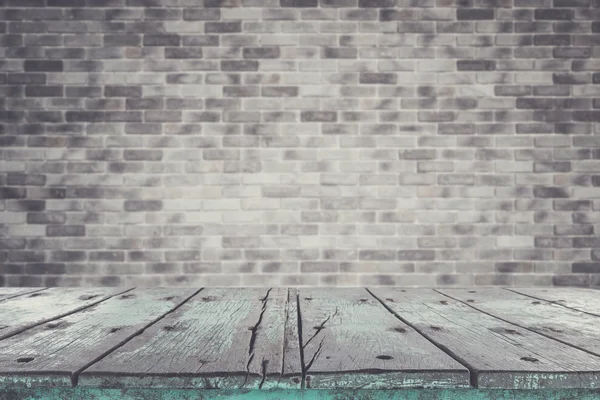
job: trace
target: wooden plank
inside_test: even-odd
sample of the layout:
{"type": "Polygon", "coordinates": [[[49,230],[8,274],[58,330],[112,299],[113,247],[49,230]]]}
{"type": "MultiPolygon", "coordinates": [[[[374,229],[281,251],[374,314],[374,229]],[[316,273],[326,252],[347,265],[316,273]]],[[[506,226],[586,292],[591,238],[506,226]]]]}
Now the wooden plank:
{"type": "MultiPolygon", "coordinates": [[[[123,346],[83,372],[80,378],[80,385],[100,387],[132,387],[222,389],[246,389],[299,388],[301,381],[301,369],[292,365],[295,355],[286,352],[287,368],[283,362],[284,354],[284,332],[291,332],[285,327],[288,289],[248,288],[209,288],[123,346]]],[[[288,325],[297,323],[291,315],[288,319],[288,325]]],[[[290,342],[286,350],[293,352],[294,348],[290,342]]]]}
{"type": "Polygon", "coordinates": [[[478,388],[493,389],[594,388],[600,387],[600,358],[580,350],[490,316],[432,290],[388,288],[376,288],[369,290],[390,309],[436,344],[468,366],[472,373],[472,384],[478,388]]]}
{"type": "Polygon", "coordinates": [[[469,374],[466,368],[433,345],[411,328],[399,320],[383,307],[362,288],[333,289],[325,288],[303,289],[299,290],[299,304],[301,319],[301,331],[306,388],[325,389],[392,389],[422,387],[441,388],[469,387],[469,374]]]}
{"type": "Polygon", "coordinates": [[[16,297],[0,302],[0,340],[11,336],[30,328],[84,309],[130,289],[116,288],[51,288],[30,294],[16,297]]]}
{"type": "Polygon", "coordinates": [[[594,354],[600,357],[600,317],[563,307],[554,303],[536,299],[500,288],[454,289],[437,289],[437,291],[464,303],[478,310],[489,314],[526,329],[529,329],[538,333],[594,354]]]}
{"type": "Polygon", "coordinates": [[[511,288],[506,290],[508,290],[535,298],[540,300],[544,300],[554,302],[563,306],[599,316],[600,316],[600,292],[587,288],[550,288],[546,289],[538,288],[511,288]]]}
{"type": "Polygon", "coordinates": [[[199,290],[155,288],[157,289],[134,290],[111,298],[81,311],[27,330],[19,334],[0,341],[0,388],[71,386],[76,383],[79,372],[121,345],[190,297],[199,290]]]}
{"type": "Polygon", "coordinates": [[[26,288],[22,287],[16,288],[8,288],[2,287],[4,288],[0,288],[0,302],[9,299],[27,294],[42,291],[47,289],[45,288],[26,288]]]}
{"type": "Polygon", "coordinates": [[[298,290],[294,288],[289,288],[287,293],[286,312],[286,318],[283,339],[283,367],[281,379],[288,382],[294,382],[294,388],[302,381],[302,365],[298,325],[298,308],[297,304],[298,298],[298,290]]]}

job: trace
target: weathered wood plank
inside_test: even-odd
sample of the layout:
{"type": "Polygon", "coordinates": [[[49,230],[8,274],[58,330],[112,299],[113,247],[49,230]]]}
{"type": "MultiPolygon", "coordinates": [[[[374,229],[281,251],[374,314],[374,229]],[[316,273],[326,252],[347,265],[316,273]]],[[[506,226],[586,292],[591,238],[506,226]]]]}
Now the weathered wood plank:
{"type": "Polygon", "coordinates": [[[448,388],[453,387],[469,387],[469,374],[466,368],[433,345],[411,328],[399,320],[383,307],[362,288],[337,289],[333,290],[324,288],[307,289],[301,288],[299,292],[299,304],[301,319],[301,331],[306,388],[325,389],[392,389],[422,387],[448,388]]]}
{"type": "Polygon", "coordinates": [[[388,288],[375,288],[369,290],[390,309],[436,344],[468,366],[472,373],[472,382],[477,388],[496,389],[594,388],[600,387],[600,358],[580,350],[490,316],[432,290],[388,288]]]}
{"type": "Polygon", "coordinates": [[[283,337],[283,366],[281,379],[285,381],[291,381],[297,384],[294,380],[301,381],[302,371],[302,365],[298,326],[298,308],[297,304],[298,296],[298,291],[294,288],[289,288],[287,293],[286,310],[286,316],[285,327],[283,337]]]}
{"type": "Polygon", "coordinates": [[[35,326],[83,309],[103,301],[113,296],[131,289],[115,288],[51,288],[41,291],[37,291],[31,294],[16,297],[0,302],[0,340],[11,336],[35,326]]]}
{"type": "Polygon", "coordinates": [[[0,288],[0,302],[9,299],[27,294],[42,291],[47,289],[45,288],[26,288],[22,287],[18,288],[8,288],[2,287],[4,288],[0,288]]]}
{"type": "Polygon", "coordinates": [[[550,288],[546,289],[538,288],[511,288],[506,290],[508,290],[542,300],[554,302],[563,306],[596,315],[600,317],[600,291],[593,290],[588,288],[550,288]]]}
{"type": "MultiPolygon", "coordinates": [[[[131,387],[150,387],[236,389],[298,388],[301,382],[301,374],[290,364],[294,359],[294,355],[286,352],[287,368],[283,362],[284,354],[284,332],[291,332],[285,327],[288,289],[246,288],[209,288],[123,346],[83,372],[80,378],[80,385],[86,386],[131,387]]],[[[295,350],[290,342],[286,348],[290,353],[295,350]]],[[[295,319],[291,315],[287,322],[295,324],[295,319]]]]}
{"type": "MultiPolygon", "coordinates": [[[[11,388],[43,386],[47,387],[70,386],[77,381],[77,376],[80,371],[121,345],[190,297],[199,290],[155,288],[154,289],[135,290],[116,296],[78,312],[27,330],[19,334],[0,341],[0,387],[11,388]]],[[[30,298],[31,302],[37,298],[30,298]]]]}
{"type": "Polygon", "coordinates": [[[516,325],[536,332],[594,354],[600,357],[600,317],[563,307],[555,303],[539,300],[500,288],[454,289],[437,289],[437,291],[465,303],[478,310],[516,325]]]}

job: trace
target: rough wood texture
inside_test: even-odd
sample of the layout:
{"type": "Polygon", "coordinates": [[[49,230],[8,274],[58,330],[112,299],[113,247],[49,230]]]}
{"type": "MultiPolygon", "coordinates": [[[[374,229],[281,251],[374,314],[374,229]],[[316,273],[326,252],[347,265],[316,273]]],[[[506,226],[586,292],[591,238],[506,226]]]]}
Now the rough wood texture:
{"type": "Polygon", "coordinates": [[[44,288],[0,288],[0,302],[8,299],[32,293],[42,291],[47,289],[44,288]]]}
{"type": "Polygon", "coordinates": [[[569,308],[600,316],[600,291],[588,289],[576,288],[553,288],[549,289],[533,288],[511,288],[510,290],[516,293],[524,294],[542,300],[551,301],[569,308]]]}
{"type": "Polygon", "coordinates": [[[327,389],[338,388],[392,389],[416,387],[469,387],[468,370],[429,342],[408,326],[399,320],[377,302],[363,289],[323,289],[299,289],[299,301],[304,368],[307,388],[327,389]]]}
{"type": "Polygon", "coordinates": [[[129,289],[103,288],[52,288],[42,291],[37,291],[31,294],[11,298],[0,302],[0,339],[6,338],[29,328],[78,311],[105,300],[114,295],[124,292],[129,289]]]}
{"type": "Polygon", "coordinates": [[[391,310],[417,329],[432,341],[469,367],[472,373],[472,384],[480,388],[534,389],[553,388],[596,388],[600,386],[600,358],[564,344],[482,313],[462,303],[431,290],[415,289],[378,288],[369,290],[391,310]]]}
{"type": "Polygon", "coordinates": [[[537,300],[508,290],[497,288],[480,288],[472,290],[464,289],[440,289],[436,291],[463,302],[480,311],[484,312],[511,323],[531,330],[594,354],[600,357],[600,317],[563,307],[557,304],[541,300],[537,300]]]}
{"type": "MultiPolygon", "coordinates": [[[[283,334],[290,331],[285,329],[288,289],[228,289],[212,288],[204,290],[181,307],[105,358],[82,373],[80,383],[86,386],[112,386],[119,385],[145,387],[248,389],[281,387],[296,388],[300,386],[301,374],[293,367],[283,368],[284,345],[283,334]],[[281,377],[283,371],[287,374],[281,377]]],[[[290,362],[294,362],[294,346],[290,345],[286,357],[290,362]]],[[[295,316],[289,316],[288,323],[296,324],[295,316]]]]}
{"type": "MultiPolygon", "coordinates": [[[[0,387],[61,386],[68,386],[76,382],[79,371],[98,360],[121,345],[199,290],[195,289],[170,289],[158,288],[129,291],[78,312],[27,330],[15,336],[0,341],[0,387]]],[[[37,304],[39,314],[43,314],[43,304],[38,304],[35,298],[28,298],[32,304],[37,304]]],[[[102,293],[96,290],[89,293],[102,293]]],[[[66,291],[71,294],[76,292],[66,291]]]]}

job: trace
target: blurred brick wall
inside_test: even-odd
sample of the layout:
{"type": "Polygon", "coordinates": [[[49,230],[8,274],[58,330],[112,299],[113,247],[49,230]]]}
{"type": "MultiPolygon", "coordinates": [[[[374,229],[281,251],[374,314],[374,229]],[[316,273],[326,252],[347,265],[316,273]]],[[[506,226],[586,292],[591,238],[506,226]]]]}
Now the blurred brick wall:
{"type": "Polygon", "coordinates": [[[0,286],[139,285],[251,286],[460,285],[600,285],[600,0],[0,0],[0,286]]]}

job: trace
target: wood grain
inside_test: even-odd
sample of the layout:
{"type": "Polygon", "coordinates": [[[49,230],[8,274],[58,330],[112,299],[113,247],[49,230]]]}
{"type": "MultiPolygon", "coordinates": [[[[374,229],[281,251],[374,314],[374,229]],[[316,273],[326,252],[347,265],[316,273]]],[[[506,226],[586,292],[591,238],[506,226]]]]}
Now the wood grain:
{"type": "MultiPolygon", "coordinates": [[[[78,372],[98,360],[136,335],[184,301],[199,290],[157,288],[130,291],[80,311],[32,328],[9,338],[0,341],[0,387],[9,388],[40,386],[48,387],[61,386],[70,386],[76,382],[78,372]]],[[[37,298],[29,298],[32,302],[37,298]]]]}
{"type": "Polygon", "coordinates": [[[472,384],[479,388],[494,389],[595,388],[600,387],[600,358],[580,350],[490,316],[432,290],[388,288],[376,288],[369,290],[395,313],[440,347],[468,366],[472,373],[472,384]]]}
{"type": "Polygon", "coordinates": [[[104,288],[52,288],[16,297],[0,302],[0,323],[3,328],[0,331],[0,340],[9,337],[30,328],[84,309],[130,289],[104,288]]]}
{"type": "Polygon", "coordinates": [[[550,288],[546,289],[538,288],[512,288],[506,289],[514,292],[527,295],[537,299],[554,302],[563,306],[599,316],[600,316],[600,291],[584,288],[550,288]]]}
{"type": "Polygon", "coordinates": [[[44,288],[24,288],[26,287],[18,288],[8,288],[2,287],[4,288],[0,288],[0,302],[8,299],[32,293],[42,291],[47,289],[44,288]]]}
{"type": "Polygon", "coordinates": [[[301,329],[306,381],[306,388],[329,389],[340,388],[351,389],[391,389],[421,387],[451,388],[469,386],[468,370],[398,319],[371,297],[364,288],[348,289],[303,288],[299,290],[299,303],[301,318],[301,329]]]}
{"type": "Polygon", "coordinates": [[[516,325],[522,327],[594,354],[600,357],[600,317],[563,307],[555,303],[533,299],[527,296],[499,288],[479,288],[475,289],[438,289],[437,291],[479,310],[516,325]]]}
{"type": "MultiPolygon", "coordinates": [[[[291,332],[286,327],[288,289],[238,288],[211,288],[205,290],[178,309],[111,354],[82,373],[79,384],[86,386],[118,386],[231,389],[299,388],[302,374],[290,363],[294,362],[294,341],[284,348],[283,332],[291,332]],[[286,350],[287,368],[283,362],[285,348],[286,350]]],[[[296,324],[295,316],[289,316],[287,324],[296,324]]]]}

